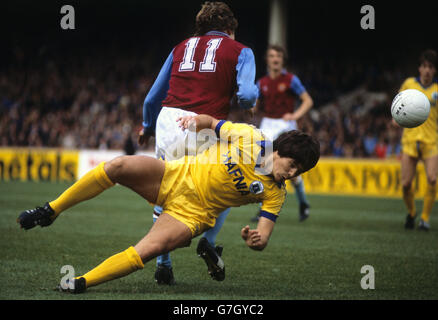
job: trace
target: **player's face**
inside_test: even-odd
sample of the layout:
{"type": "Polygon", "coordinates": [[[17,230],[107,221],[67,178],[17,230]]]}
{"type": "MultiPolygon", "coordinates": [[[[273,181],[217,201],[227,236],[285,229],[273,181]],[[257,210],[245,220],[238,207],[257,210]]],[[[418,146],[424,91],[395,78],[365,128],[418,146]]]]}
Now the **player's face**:
{"type": "Polygon", "coordinates": [[[433,64],[427,61],[424,61],[419,67],[419,71],[420,77],[423,82],[430,83],[433,79],[435,75],[436,71],[436,69],[433,64]]]}
{"type": "Polygon", "coordinates": [[[293,159],[292,158],[284,157],[280,157],[276,151],[273,156],[273,172],[274,180],[277,182],[282,182],[285,180],[293,178],[297,173],[297,168],[293,159]]]}
{"type": "Polygon", "coordinates": [[[283,67],[283,54],[280,52],[273,49],[269,49],[267,53],[267,65],[270,70],[281,70],[283,67]]]}

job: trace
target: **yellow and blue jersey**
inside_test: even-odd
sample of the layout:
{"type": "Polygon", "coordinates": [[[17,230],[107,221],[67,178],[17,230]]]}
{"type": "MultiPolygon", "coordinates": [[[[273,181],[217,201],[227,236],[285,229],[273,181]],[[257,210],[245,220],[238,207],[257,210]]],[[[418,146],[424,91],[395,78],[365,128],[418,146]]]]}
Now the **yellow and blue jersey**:
{"type": "Polygon", "coordinates": [[[437,109],[438,107],[437,103],[438,97],[438,79],[435,79],[428,87],[424,87],[421,83],[419,78],[411,77],[405,80],[400,89],[402,91],[409,89],[415,89],[420,91],[426,95],[430,102],[430,111],[428,119],[420,126],[413,128],[404,128],[403,130],[402,143],[411,143],[422,142],[426,144],[438,144],[438,132],[437,119],[438,113],[437,109]]]}
{"type": "Polygon", "coordinates": [[[259,130],[251,125],[231,122],[221,120],[215,130],[219,138],[218,143],[196,157],[196,161],[191,167],[191,173],[200,198],[206,207],[213,209],[219,213],[227,208],[239,206],[251,203],[262,203],[261,210],[261,215],[275,221],[285,200],[286,192],[284,184],[275,182],[272,176],[263,172],[260,161],[265,155],[267,141],[259,130]]]}
{"type": "Polygon", "coordinates": [[[260,131],[254,127],[246,124],[236,124],[226,121],[220,121],[216,128],[216,133],[219,138],[216,143],[203,152],[195,156],[187,156],[180,160],[166,161],[165,170],[156,204],[162,206],[164,212],[169,214],[189,227],[194,237],[209,227],[213,227],[218,216],[224,209],[252,203],[261,203],[261,216],[276,221],[286,197],[285,183],[277,183],[262,164],[269,152],[269,143],[260,131]]]}

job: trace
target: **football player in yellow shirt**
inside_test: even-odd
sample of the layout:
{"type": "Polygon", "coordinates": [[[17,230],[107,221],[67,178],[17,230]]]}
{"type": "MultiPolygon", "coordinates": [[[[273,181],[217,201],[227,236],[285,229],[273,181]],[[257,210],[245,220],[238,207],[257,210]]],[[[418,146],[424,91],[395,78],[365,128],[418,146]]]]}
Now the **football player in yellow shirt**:
{"type": "Polygon", "coordinates": [[[437,121],[438,79],[436,78],[437,62],[437,53],[433,50],[426,50],[420,55],[419,76],[406,79],[399,90],[416,89],[424,93],[429,99],[431,108],[428,119],[420,126],[413,128],[404,128],[402,138],[401,176],[403,192],[403,198],[408,210],[408,213],[405,224],[406,229],[414,229],[416,214],[413,183],[416,172],[416,167],[419,160],[424,162],[427,179],[427,186],[425,195],[423,208],[418,227],[421,230],[429,230],[430,226],[429,219],[436,196],[436,184],[438,169],[438,133],[437,121]]]}
{"type": "MultiPolygon", "coordinates": [[[[16,221],[26,230],[38,225],[43,227],[50,225],[61,212],[83,201],[93,198],[116,183],[128,187],[153,204],[157,204],[163,207],[163,212],[142,240],[122,252],[112,256],[84,275],[70,280],[69,288],[61,288],[66,291],[77,293],[83,292],[89,287],[124,276],[144,267],[145,263],[159,255],[190,244],[192,239],[214,225],[217,217],[225,208],[252,203],[262,203],[262,213],[256,229],[250,229],[249,225],[241,229],[241,237],[249,248],[262,251],[266,246],[285,198],[285,180],[293,178],[313,168],[319,159],[319,143],[312,137],[300,131],[290,131],[282,134],[271,145],[257,129],[249,125],[217,120],[207,115],[186,116],[178,120],[183,130],[194,124],[197,131],[208,129],[220,138],[218,142],[199,155],[185,157],[184,160],[165,161],[145,156],[124,156],[102,163],[82,177],[56,199],[40,207],[22,212],[16,221]]],[[[213,250],[210,257],[209,270],[216,272],[222,268],[219,257],[213,250]]]]}

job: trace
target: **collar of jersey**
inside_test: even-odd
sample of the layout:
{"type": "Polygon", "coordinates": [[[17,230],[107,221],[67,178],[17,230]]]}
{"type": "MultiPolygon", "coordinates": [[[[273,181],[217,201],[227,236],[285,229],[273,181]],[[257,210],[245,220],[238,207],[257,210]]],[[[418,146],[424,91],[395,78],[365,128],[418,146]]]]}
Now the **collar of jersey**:
{"type": "Polygon", "coordinates": [[[229,38],[230,36],[227,34],[223,32],[217,31],[212,31],[208,32],[204,35],[213,35],[224,36],[229,38]]]}

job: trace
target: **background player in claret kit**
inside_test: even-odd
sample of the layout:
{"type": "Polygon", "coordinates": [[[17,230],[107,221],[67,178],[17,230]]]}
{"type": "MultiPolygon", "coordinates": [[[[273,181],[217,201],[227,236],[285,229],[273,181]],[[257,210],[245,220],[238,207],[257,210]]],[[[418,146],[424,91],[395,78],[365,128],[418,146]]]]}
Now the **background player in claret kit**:
{"type": "MultiPolygon", "coordinates": [[[[179,119],[183,127],[187,129],[192,122],[198,130],[207,129],[214,130],[219,140],[197,156],[186,156],[183,160],[165,161],[146,156],[122,156],[107,162],[103,162],[86,174],[57,198],[44,206],[22,212],[16,221],[26,230],[37,226],[49,226],[63,211],[82,202],[93,198],[117,183],[131,189],[151,203],[157,203],[163,207],[163,211],[146,236],[134,246],[112,256],[84,275],[70,279],[74,283],[73,288],[59,288],[74,293],[82,293],[88,288],[104,282],[122,277],[143,268],[145,263],[160,254],[182,247],[190,245],[191,239],[213,226],[218,215],[226,208],[240,206],[251,203],[262,203],[261,217],[255,230],[246,225],[241,230],[241,237],[249,248],[256,250],[263,250],[267,244],[286,197],[285,180],[307,171],[315,166],[320,156],[319,142],[307,134],[297,131],[291,131],[283,134],[268,148],[264,136],[255,127],[245,124],[234,124],[228,121],[218,120],[207,115],[185,116],[179,119]],[[211,175],[212,179],[206,179],[206,175],[211,175]],[[237,174],[240,179],[236,182],[237,174]]],[[[218,262],[219,256],[213,252],[207,260],[210,272],[223,267],[218,262]]]]}
{"type": "MultiPolygon", "coordinates": [[[[183,131],[178,127],[176,119],[183,116],[194,115],[201,113],[210,115],[218,119],[224,119],[228,117],[231,99],[235,93],[239,106],[244,109],[251,109],[255,104],[258,89],[255,85],[255,64],[254,55],[251,49],[234,40],[236,30],[238,23],[229,7],[223,2],[205,2],[196,17],[196,32],[194,36],[181,42],[171,51],[151,89],[145,99],[143,109],[143,129],[139,134],[139,144],[147,143],[148,138],[155,133],[156,149],[156,157],[168,160],[179,158],[187,152],[192,154],[197,152],[197,145],[188,145],[189,135],[188,131],[183,131]]],[[[157,258],[157,267],[155,278],[159,284],[174,284],[174,278],[170,256],[166,254],[157,258]]],[[[218,218],[215,227],[208,231],[204,236],[207,241],[201,239],[199,245],[210,249],[209,245],[215,247],[215,239],[229,211],[227,208],[218,218]]],[[[162,208],[155,206],[153,218],[154,222],[162,212],[162,208]]],[[[204,249],[198,246],[198,253],[204,249]]],[[[221,247],[215,248],[221,254],[221,247]]],[[[223,280],[222,275],[216,280],[223,280]]]]}
{"type": "Polygon", "coordinates": [[[405,225],[405,229],[413,229],[415,223],[416,213],[413,181],[415,177],[417,163],[421,159],[424,163],[427,179],[427,186],[423,204],[423,208],[418,227],[421,230],[430,230],[429,218],[436,196],[436,182],[438,170],[438,142],[437,121],[438,79],[436,78],[437,64],[437,52],[433,50],[426,50],[420,55],[418,72],[420,76],[407,78],[402,85],[400,91],[408,89],[415,89],[424,93],[430,101],[430,111],[428,119],[420,126],[413,128],[404,128],[402,138],[401,176],[403,193],[403,199],[408,210],[405,225]]]}
{"type": "MultiPolygon", "coordinates": [[[[260,79],[257,83],[259,91],[259,96],[255,110],[262,112],[263,116],[260,124],[260,128],[265,135],[272,141],[276,139],[281,133],[288,131],[297,129],[297,121],[311,109],[313,105],[313,100],[302,84],[299,78],[294,74],[288,72],[284,69],[287,56],[285,48],[277,45],[270,45],[267,50],[266,55],[266,59],[268,74],[260,79]],[[298,96],[302,101],[298,108],[295,108],[296,104],[296,96],[298,96]]],[[[300,221],[304,221],[309,215],[309,204],[306,199],[303,180],[300,176],[292,180],[299,203],[299,215],[300,221]]],[[[252,219],[257,220],[258,216],[252,219]]]]}

